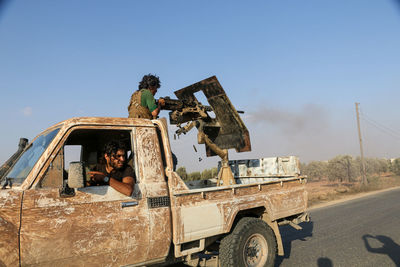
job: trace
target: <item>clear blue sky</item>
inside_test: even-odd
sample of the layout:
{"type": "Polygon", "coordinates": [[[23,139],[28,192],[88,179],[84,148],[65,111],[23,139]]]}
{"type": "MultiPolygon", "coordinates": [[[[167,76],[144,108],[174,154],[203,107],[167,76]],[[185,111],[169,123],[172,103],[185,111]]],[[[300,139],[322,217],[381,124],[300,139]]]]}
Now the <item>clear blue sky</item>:
{"type": "MultiPolygon", "coordinates": [[[[253,149],[250,153],[235,154],[231,151],[231,158],[250,158],[283,155],[298,155],[302,161],[327,160],[339,154],[359,155],[354,103],[360,102],[363,113],[373,120],[393,129],[398,136],[388,135],[362,120],[362,126],[366,157],[400,157],[400,115],[398,103],[400,98],[400,3],[393,0],[367,1],[168,1],[21,1],[3,1],[0,12],[0,70],[1,114],[0,165],[16,150],[19,137],[31,138],[56,122],[75,116],[101,116],[126,117],[129,98],[144,74],[154,73],[160,76],[162,84],[157,96],[173,95],[173,91],[213,75],[217,76],[232,102],[237,108],[246,111],[243,119],[250,131],[253,149]]],[[[192,170],[203,169],[202,165],[186,162],[187,158],[205,157],[192,152],[192,146],[196,141],[194,136],[187,136],[179,141],[172,141],[181,164],[192,170]]],[[[211,164],[204,160],[207,168],[211,164]]]]}

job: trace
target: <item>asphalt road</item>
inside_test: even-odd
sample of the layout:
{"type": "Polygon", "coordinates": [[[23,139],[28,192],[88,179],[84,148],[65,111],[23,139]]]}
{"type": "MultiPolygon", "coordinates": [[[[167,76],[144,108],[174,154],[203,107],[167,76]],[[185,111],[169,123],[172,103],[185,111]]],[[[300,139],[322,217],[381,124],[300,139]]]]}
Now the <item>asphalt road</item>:
{"type": "Polygon", "coordinates": [[[328,207],[311,210],[311,222],[301,224],[304,230],[298,231],[290,227],[281,228],[285,251],[285,257],[278,257],[276,265],[280,267],[293,266],[320,266],[329,267],[348,266],[355,267],[360,266],[364,267],[369,266],[400,266],[400,189],[395,189],[328,207]]]}

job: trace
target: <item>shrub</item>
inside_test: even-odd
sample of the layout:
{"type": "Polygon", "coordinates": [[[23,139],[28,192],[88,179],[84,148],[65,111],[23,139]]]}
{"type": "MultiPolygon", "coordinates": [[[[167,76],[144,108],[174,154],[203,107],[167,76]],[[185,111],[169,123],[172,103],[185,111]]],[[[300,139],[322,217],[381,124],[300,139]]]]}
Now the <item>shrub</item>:
{"type": "Polygon", "coordinates": [[[391,165],[391,171],[397,175],[400,175],[400,158],[398,158],[394,160],[391,165]]]}
{"type": "Polygon", "coordinates": [[[340,155],[328,161],[327,171],[328,179],[332,181],[347,182],[349,182],[354,181],[357,176],[358,172],[357,171],[357,167],[352,157],[348,155],[340,155]]]}
{"type": "Polygon", "coordinates": [[[184,167],[179,167],[176,172],[177,172],[180,177],[184,180],[187,180],[188,179],[188,175],[186,171],[186,168],[184,167]]]}
{"type": "Polygon", "coordinates": [[[302,174],[307,175],[307,177],[311,180],[320,180],[325,177],[327,176],[327,168],[328,164],[327,162],[317,161],[313,161],[308,164],[302,164],[301,166],[301,170],[302,174]]]}

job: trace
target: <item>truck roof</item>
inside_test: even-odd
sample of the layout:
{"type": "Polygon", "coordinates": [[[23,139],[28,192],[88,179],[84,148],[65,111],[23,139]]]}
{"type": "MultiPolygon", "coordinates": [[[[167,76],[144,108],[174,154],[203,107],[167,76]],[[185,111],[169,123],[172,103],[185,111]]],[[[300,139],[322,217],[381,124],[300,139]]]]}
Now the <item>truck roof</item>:
{"type": "Polygon", "coordinates": [[[117,125],[124,126],[146,126],[153,127],[154,125],[152,121],[148,119],[131,118],[113,117],[72,117],[74,118],[67,119],[49,127],[46,131],[51,129],[60,127],[69,128],[76,125],[83,125],[87,124],[94,125],[108,125],[119,126],[117,125]]]}

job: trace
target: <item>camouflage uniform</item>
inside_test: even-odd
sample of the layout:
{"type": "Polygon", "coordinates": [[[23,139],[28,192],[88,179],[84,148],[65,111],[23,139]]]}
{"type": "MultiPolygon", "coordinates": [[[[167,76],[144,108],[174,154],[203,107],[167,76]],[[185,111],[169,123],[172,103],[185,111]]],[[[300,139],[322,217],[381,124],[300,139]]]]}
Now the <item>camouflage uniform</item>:
{"type": "Polygon", "coordinates": [[[140,118],[153,119],[153,117],[149,109],[148,108],[141,105],[141,100],[142,92],[146,89],[142,89],[134,92],[131,97],[130,103],[128,107],[129,116],[127,117],[132,118],[140,118]]]}

